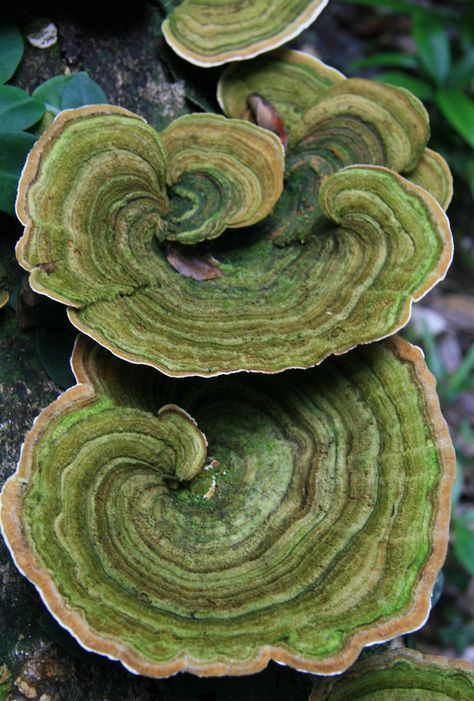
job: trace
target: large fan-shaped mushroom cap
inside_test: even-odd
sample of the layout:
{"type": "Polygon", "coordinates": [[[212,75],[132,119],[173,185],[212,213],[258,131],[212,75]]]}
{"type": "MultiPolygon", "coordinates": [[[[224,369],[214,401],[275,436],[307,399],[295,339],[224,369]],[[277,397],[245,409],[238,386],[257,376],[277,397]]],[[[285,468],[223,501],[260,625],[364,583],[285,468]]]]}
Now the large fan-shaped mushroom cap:
{"type": "Polygon", "coordinates": [[[2,531],[19,569],[34,583],[51,612],[85,647],[117,659],[134,672],[163,677],[185,669],[200,675],[247,674],[263,668],[271,658],[307,671],[332,674],[353,663],[362,647],[419,627],[429,613],[431,591],[444,558],[447,542],[454,457],[447,427],[441,415],[434,385],[420,351],[399,338],[367,346],[311,370],[287,372],[275,377],[252,375],[174,380],[147,368],[124,363],[83,336],[76,346],[72,363],[79,382],[40,414],[25,441],[18,469],[5,485],[0,504],[2,531]]]}
{"type": "Polygon", "coordinates": [[[424,152],[428,129],[425,111],[410,94],[366,81],[339,81],[310,109],[312,129],[289,133],[296,145],[287,152],[287,182],[282,196],[283,149],[276,135],[242,120],[203,114],[183,117],[159,135],[139,117],[117,107],[87,107],[62,113],[31,151],[20,182],[16,212],[27,228],[17,247],[18,260],[30,272],[31,287],[68,305],[72,324],[127,361],[152,365],[170,376],[215,375],[245,370],[273,373],[296,367],[306,368],[321,362],[325,357],[392,334],[409,320],[411,305],[443,277],[452,257],[452,240],[446,216],[432,195],[392,170],[413,167],[424,152]]]}

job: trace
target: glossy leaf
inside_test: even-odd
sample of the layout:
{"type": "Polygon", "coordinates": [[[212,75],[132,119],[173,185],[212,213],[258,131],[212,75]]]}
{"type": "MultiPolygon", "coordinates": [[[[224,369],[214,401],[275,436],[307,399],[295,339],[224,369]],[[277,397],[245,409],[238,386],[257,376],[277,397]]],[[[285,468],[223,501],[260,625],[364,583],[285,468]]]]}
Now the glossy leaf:
{"type": "Polygon", "coordinates": [[[474,101],[461,92],[454,90],[437,92],[436,101],[438,107],[444,116],[473,149],[474,147],[474,101]]]}
{"type": "Polygon", "coordinates": [[[62,96],[67,83],[73,79],[74,75],[59,75],[61,76],[56,76],[46,81],[40,85],[33,91],[32,96],[37,99],[42,101],[45,105],[46,110],[55,114],[62,110],[62,96]]]}
{"type": "Polygon", "coordinates": [[[84,72],[76,74],[66,83],[62,94],[61,103],[61,109],[69,109],[91,104],[106,104],[108,100],[102,88],[84,72]]]}
{"type": "Polygon", "coordinates": [[[28,133],[21,132],[3,133],[0,132],[0,210],[13,215],[17,188],[19,178],[28,153],[36,140],[34,136],[28,133]]]}
{"type": "Polygon", "coordinates": [[[41,119],[45,111],[44,106],[41,102],[31,97],[23,90],[16,87],[4,85],[0,87],[0,132],[12,132],[25,130],[32,126],[41,119]]]}
{"type": "Polygon", "coordinates": [[[438,86],[443,85],[447,77],[450,70],[451,58],[449,37],[442,24],[439,20],[423,12],[414,14],[412,22],[412,33],[418,49],[420,60],[428,74],[438,86]]]}
{"type": "Polygon", "coordinates": [[[12,77],[20,62],[23,54],[24,46],[22,35],[18,27],[14,23],[6,22],[0,25],[0,84],[4,83],[12,77]]]}

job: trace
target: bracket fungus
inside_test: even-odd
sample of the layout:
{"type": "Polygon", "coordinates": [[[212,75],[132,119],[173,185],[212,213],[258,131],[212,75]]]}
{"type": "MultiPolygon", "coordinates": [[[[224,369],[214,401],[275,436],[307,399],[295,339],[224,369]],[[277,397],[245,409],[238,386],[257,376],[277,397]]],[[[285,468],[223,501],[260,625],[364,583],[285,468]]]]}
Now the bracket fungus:
{"type": "Polygon", "coordinates": [[[71,359],[78,383],[40,414],[26,438],[17,470],[5,484],[0,500],[0,513],[3,535],[19,569],[34,583],[50,611],[85,647],[121,661],[131,671],[152,676],[166,676],[185,669],[199,675],[246,674],[263,669],[271,658],[306,671],[334,674],[351,665],[364,645],[385,640],[423,625],[429,610],[431,591],[445,556],[455,461],[447,427],[441,415],[434,382],[418,349],[397,338],[366,346],[307,371],[292,371],[272,377],[252,374],[205,379],[175,380],[144,366],[127,364],[81,335],[71,359]]]}
{"type": "Polygon", "coordinates": [[[471,701],[474,697],[474,665],[460,660],[447,659],[442,657],[422,654],[414,650],[400,648],[396,648],[388,651],[371,655],[360,661],[342,675],[334,679],[317,681],[309,701],[388,701],[452,701],[471,701]]]}
{"type": "MultiPolygon", "coordinates": [[[[18,261],[29,271],[31,288],[68,305],[71,323],[125,360],[152,366],[171,376],[210,376],[242,370],[276,373],[289,368],[306,368],[321,362],[326,356],[391,335],[408,321],[412,302],[425,294],[445,274],[453,254],[448,219],[435,199],[421,187],[391,171],[414,167],[425,151],[428,128],[424,109],[409,93],[365,81],[339,79],[310,111],[310,128],[293,147],[295,129],[307,121],[308,110],[291,131],[286,161],[287,181],[283,194],[283,150],[277,135],[243,120],[205,114],[182,117],[159,135],[140,118],[120,108],[96,106],[63,112],[40,138],[30,154],[19,185],[16,214],[27,227],[17,246],[18,261]]],[[[334,77],[331,69],[320,69],[324,79],[334,77]]]]}
{"type": "Polygon", "coordinates": [[[298,35],[313,22],[327,5],[327,0],[240,0],[184,0],[174,7],[162,26],[164,38],[176,53],[191,63],[205,67],[221,65],[230,61],[239,61],[253,57],[282,45],[298,35]]]}
{"type": "Polygon", "coordinates": [[[218,88],[218,100],[225,115],[254,121],[251,106],[251,96],[259,95],[275,108],[282,119],[290,138],[289,156],[287,160],[286,181],[296,178],[294,171],[306,166],[320,177],[344,165],[361,163],[385,165],[401,173],[433,194],[445,210],[452,196],[452,177],[447,163],[440,155],[425,147],[429,134],[428,116],[421,102],[406,90],[362,79],[346,79],[342,73],[306,53],[285,49],[280,49],[241,65],[230,65],[222,74],[218,88]]]}

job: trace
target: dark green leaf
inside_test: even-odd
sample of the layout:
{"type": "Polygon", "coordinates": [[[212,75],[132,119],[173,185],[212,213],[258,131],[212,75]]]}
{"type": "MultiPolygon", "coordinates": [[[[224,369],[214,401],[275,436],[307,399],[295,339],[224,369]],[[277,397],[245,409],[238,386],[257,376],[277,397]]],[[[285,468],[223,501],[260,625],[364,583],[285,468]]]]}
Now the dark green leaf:
{"type": "Polygon", "coordinates": [[[463,516],[454,519],[454,551],[457,558],[470,575],[474,575],[474,509],[463,516]]]}
{"type": "Polygon", "coordinates": [[[431,85],[425,81],[408,75],[402,72],[396,71],[392,71],[379,74],[376,78],[378,80],[395,86],[402,87],[410,91],[420,99],[425,100],[430,100],[433,96],[433,91],[431,85]]]}
{"type": "MultiPolygon", "coordinates": [[[[344,2],[366,6],[372,6],[398,13],[417,13],[422,11],[426,16],[433,17],[449,18],[456,17],[456,11],[446,7],[423,7],[409,0],[341,0],[344,2]]],[[[162,3],[168,0],[161,0],[162,3]]]]}
{"type": "Polygon", "coordinates": [[[415,68],[419,65],[416,57],[412,55],[396,52],[386,52],[377,54],[351,62],[350,66],[356,68],[364,68],[392,66],[406,68],[415,68]]]}
{"type": "Polygon", "coordinates": [[[36,329],[36,345],[39,358],[46,371],[49,376],[60,388],[66,389],[76,383],[70,365],[70,360],[76,334],[71,328],[47,324],[36,329]]]}
{"type": "Polygon", "coordinates": [[[15,132],[11,133],[0,133],[0,210],[10,214],[14,215],[14,207],[18,182],[27,154],[32,147],[36,139],[32,134],[21,132],[15,132]]]}
{"type": "Polygon", "coordinates": [[[454,64],[449,74],[447,82],[450,89],[460,89],[467,88],[474,80],[474,48],[471,48],[461,59],[454,64]]]}
{"type": "Polygon", "coordinates": [[[24,46],[23,39],[20,30],[15,24],[8,22],[3,22],[0,27],[0,84],[4,83],[11,78],[20,62],[23,54],[24,46]]]}
{"type": "Polygon", "coordinates": [[[441,21],[423,12],[414,13],[412,20],[412,33],[417,47],[421,62],[427,74],[431,76],[435,83],[439,86],[444,84],[450,71],[451,61],[451,55],[449,37],[442,24],[441,21]]]}
{"type": "Polygon", "coordinates": [[[436,102],[438,107],[444,116],[473,149],[474,147],[474,102],[463,93],[455,90],[441,91],[436,94],[436,102]]]}
{"type": "Polygon", "coordinates": [[[107,98],[101,87],[84,72],[80,72],[72,76],[71,80],[67,82],[62,93],[61,104],[61,109],[75,108],[91,104],[104,104],[108,102],[107,98]]]}
{"type": "Polygon", "coordinates": [[[40,85],[33,91],[32,96],[45,104],[46,110],[55,114],[59,113],[62,108],[61,105],[63,94],[66,84],[72,80],[73,76],[71,75],[59,75],[61,76],[56,76],[46,81],[40,85]]]}
{"type": "Polygon", "coordinates": [[[29,96],[25,91],[13,86],[4,85],[0,87],[0,132],[13,132],[25,130],[32,126],[41,119],[45,111],[43,103],[29,96]]]}
{"type": "Polygon", "coordinates": [[[467,7],[463,13],[462,20],[459,24],[458,29],[460,42],[465,51],[469,51],[474,45],[474,4],[472,1],[467,3],[467,7]]]}

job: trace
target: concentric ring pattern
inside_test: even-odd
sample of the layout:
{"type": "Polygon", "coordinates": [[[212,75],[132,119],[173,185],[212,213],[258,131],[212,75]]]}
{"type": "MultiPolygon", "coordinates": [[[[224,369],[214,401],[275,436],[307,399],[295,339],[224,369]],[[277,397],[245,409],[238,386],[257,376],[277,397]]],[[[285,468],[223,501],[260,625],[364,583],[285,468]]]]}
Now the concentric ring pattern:
{"type": "Polygon", "coordinates": [[[0,501],[3,534],[20,570],[35,583],[48,607],[84,646],[122,661],[128,668],[143,674],[161,677],[185,669],[201,675],[249,673],[263,668],[271,658],[305,670],[327,673],[341,671],[354,660],[362,646],[421,626],[428,612],[432,587],[445,554],[454,466],[452,448],[431,377],[418,350],[397,338],[361,349],[306,372],[293,371],[274,377],[253,375],[175,381],[148,368],[126,364],[82,336],[72,357],[79,384],[65,393],[40,415],[26,439],[18,469],[6,484],[0,501]],[[190,441],[189,459],[202,449],[199,429],[208,437],[207,457],[199,472],[183,468],[186,442],[190,441]],[[165,418],[187,422],[183,439],[157,413],[165,405],[165,418]]]}
{"type": "Polygon", "coordinates": [[[392,650],[370,656],[359,662],[342,675],[330,680],[321,680],[316,682],[310,701],[395,701],[470,701],[474,698],[474,665],[460,660],[455,660],[429,655],[424,655],[414,650],[397,648],[392,650]]]}
{"type": "Polygon", "coordinates": [[[311,110],[313,128],[286,157],[286,187],[280,198],[283,169],[283,148],[275,135],[248,122],[205,114],[180,119],[160,136],[136,116],[118,108],[90,107],[63,113],[37,143],[29,157],[20,185],[16,211],[27,228],[16,249],[19,262],[30,272],[30,285],[37,291],[69,305],[71,323],[122,358],[156,367],[171,376],[196,375],[206,376],[245,370],[271,372],[314,366],[327,356],[392,334],[409,320],[412,301],[420,298],[445,274],[453,254],[448,219],[432,195],[383,166],[399,169],[411,167],[424,152],[428,128],[421,103],[404,93],[395,107],[390,101],[400,95],[394,89],[364,81],[339,81],[311,110]],[[213,279],[199,280],[179,274],[169,263],[166,238],[191,244],[224,233],[219,238],[193,250],[195,257],[213,255],[213,279]],[[370,164],[346,169],[352,162],[370,164]],[[234,145],[249,141],[242,151],[234,145]],[[234,231],[224,227],[247,226],[234,231]]]}
{"type": "Polygon", "coordinates": [[[162,26],[164,38],[177,54],[190,62],[204,67],[220,65],[227,62],[247,59],[275,48],[295,37],[314,21],[327,4],[329,0],[246,0],[183,0],[172,11],[162,26]]]}

